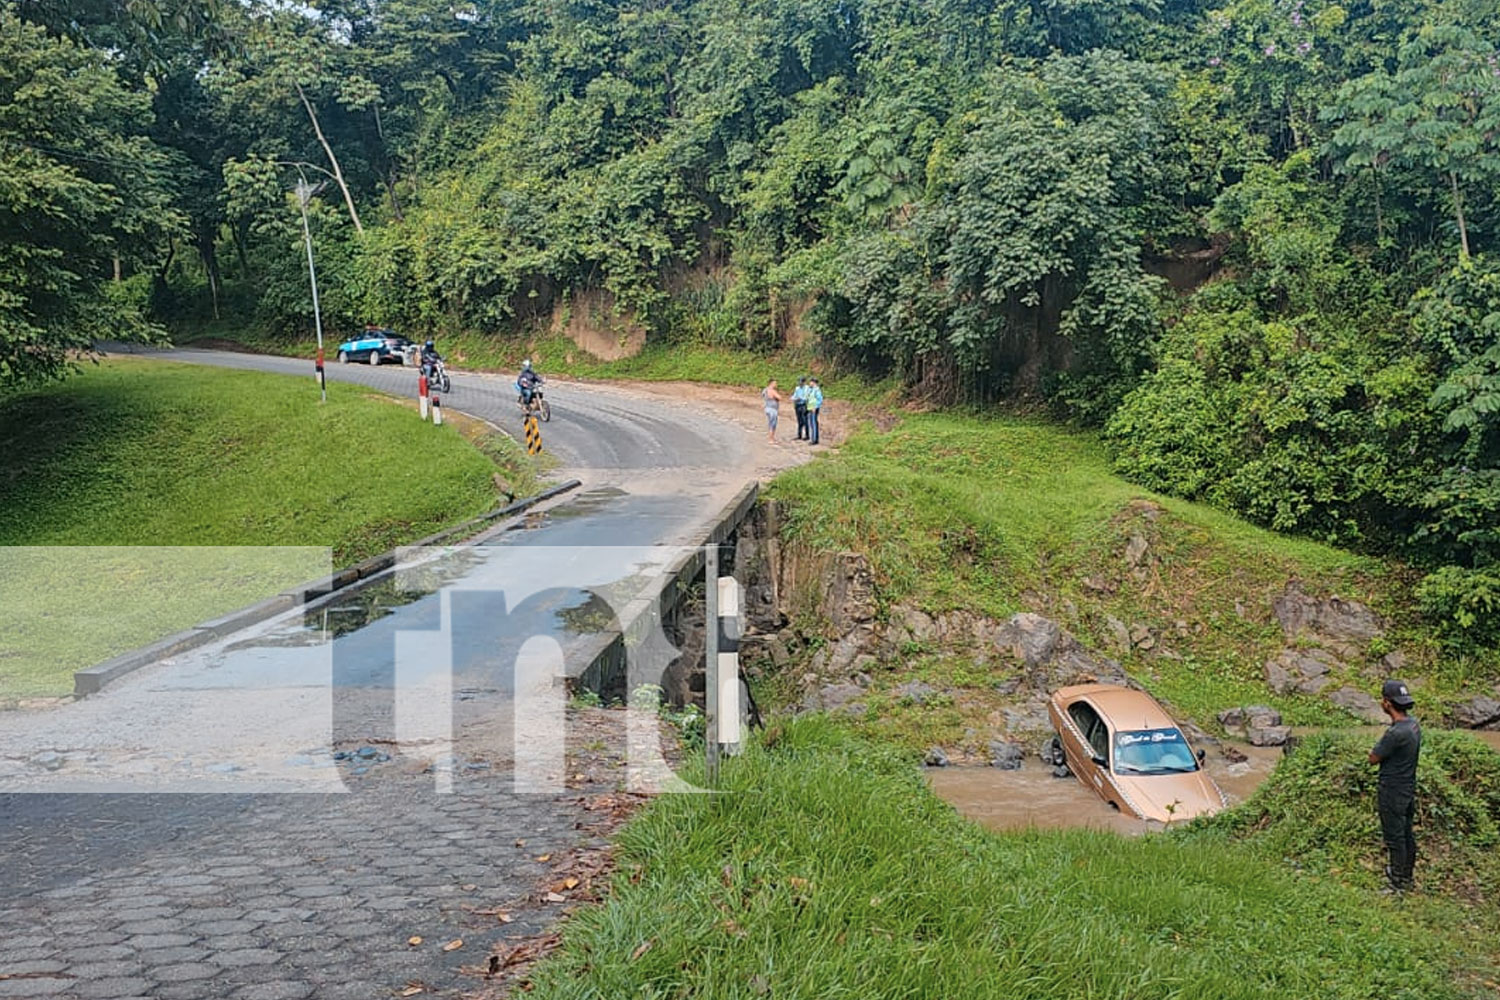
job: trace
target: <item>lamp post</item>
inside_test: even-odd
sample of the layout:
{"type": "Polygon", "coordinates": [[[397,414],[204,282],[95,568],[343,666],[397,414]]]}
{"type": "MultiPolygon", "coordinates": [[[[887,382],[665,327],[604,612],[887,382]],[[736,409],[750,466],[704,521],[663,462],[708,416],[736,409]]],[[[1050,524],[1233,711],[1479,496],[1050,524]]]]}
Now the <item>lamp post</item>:
{"type": "Polygon", "coordinates": [[[308,262],[317,340],[316,377],[320,386],[321,402],[326,402],[326,381],[324,369],[324,352],[320,312],[313,251],[308,220],[307,207],[311,198],[322,185],[314,186],[309,183],[299,167],[298,172],[299,176],[296,191],[300,206],[304,239],[308,262]]]}

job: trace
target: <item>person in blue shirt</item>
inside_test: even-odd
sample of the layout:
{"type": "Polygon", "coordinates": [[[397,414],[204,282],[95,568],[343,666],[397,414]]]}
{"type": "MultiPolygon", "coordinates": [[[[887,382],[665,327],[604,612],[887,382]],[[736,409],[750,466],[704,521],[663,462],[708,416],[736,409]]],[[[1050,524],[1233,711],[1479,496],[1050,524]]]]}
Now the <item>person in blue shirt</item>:
{"type": "Polygon", "coordinates": [[[797,440],[802,440],[808,437],[807,407],[806,402],[808,392],[807,377],[799,377],[797,386],[792,393],[792,397],[797,423],[797,440]]]}
{"type": "Polygon", "coordinates": [[[819,381],[815,378],[810,378],[808,384],[808,390],[805,403],[807,414],[808,437],[809,445],[817,445],[819,441],[819,417],[824,398],[819,381]]]}

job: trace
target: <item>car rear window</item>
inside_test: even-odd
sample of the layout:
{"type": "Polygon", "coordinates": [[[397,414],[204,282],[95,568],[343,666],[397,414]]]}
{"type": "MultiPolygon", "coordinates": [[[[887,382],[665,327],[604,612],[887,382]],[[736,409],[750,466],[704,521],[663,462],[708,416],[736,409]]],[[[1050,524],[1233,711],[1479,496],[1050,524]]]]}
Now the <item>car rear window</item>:
{"type": "Polygon", "coordinates": [[[1198,764],[1184,735],[1176,727],[1144,730],[1118,732],[1115,738],[1115,770],[1120,773],[1140,773],[1151,774],[1191,772],[1198,770],[1198,764]]]}

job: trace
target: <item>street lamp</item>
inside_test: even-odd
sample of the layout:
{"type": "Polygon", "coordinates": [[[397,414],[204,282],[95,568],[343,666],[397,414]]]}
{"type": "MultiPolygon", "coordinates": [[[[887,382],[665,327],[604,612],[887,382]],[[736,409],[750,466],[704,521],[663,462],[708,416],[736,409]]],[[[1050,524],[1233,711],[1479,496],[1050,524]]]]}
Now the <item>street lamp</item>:
{"type": "Polygon", "coordinates": [[[321,183],[315,186],[309,183],[299,165],[298,170],[299,180],[295,189],[301,211],[302,224],[308,262],[317,340],[316,377],[319,382],[322,402],[326,402],[326,381],[324,369],[324,352],[320,312],[313,251],[307,209],[309,201],[325,185],[321,183]]]}

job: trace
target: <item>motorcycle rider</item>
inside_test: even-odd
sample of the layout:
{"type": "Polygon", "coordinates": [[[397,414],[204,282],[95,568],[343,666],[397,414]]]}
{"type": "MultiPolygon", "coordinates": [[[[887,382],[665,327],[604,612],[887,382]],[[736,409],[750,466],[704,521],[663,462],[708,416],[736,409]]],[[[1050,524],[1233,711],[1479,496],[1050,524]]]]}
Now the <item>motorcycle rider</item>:
{"type": "Polygon", "coordinates": [[[432,339],[428,339],[423,346],[420,353],[420,371],[429,379],[433,379],[437,362],[442,360],[441,355],[435,350],[435,344],[432,339]]]}
{"type": "Polygon", "coordinates": [[[526,408],[530,408],[535,390],[543,383],[542,377],[533,369],[531,361],[527,359],[522,362],[521,370],[517,377],[516,386],[520,394],[522,406],[526,408]]]}

